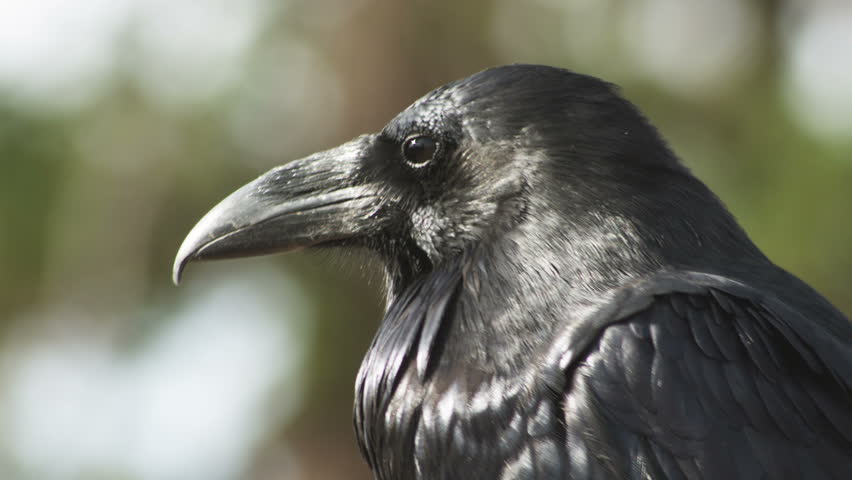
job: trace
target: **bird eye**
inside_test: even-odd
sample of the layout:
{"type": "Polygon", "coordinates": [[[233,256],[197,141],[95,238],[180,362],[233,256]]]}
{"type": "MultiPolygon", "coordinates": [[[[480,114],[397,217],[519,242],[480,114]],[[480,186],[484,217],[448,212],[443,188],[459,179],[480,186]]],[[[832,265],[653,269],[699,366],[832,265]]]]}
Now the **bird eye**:
{"type": "Polygon", "coordinates": [[[439,149],[439,143],[431,137],[425,136],[418,136],[407,139],[402,146],[402,153],[405,160],[410,164],[414,166],[421,166],[431,161],[439,149]]]}

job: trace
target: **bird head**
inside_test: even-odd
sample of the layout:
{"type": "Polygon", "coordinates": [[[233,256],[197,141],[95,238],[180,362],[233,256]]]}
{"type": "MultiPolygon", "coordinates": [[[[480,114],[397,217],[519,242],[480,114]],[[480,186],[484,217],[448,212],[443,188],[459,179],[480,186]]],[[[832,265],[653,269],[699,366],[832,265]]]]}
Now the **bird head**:
{"type": "Polygon", "coordinates": [[[276,167],[231,194],[202,218],[184,240],[174,264],[175,283],[189,261],[283,252],[306,247],[359,246],[377,252],[386,264],[392,282],[402,282],[441,263],[484,240],[506,235],[531,215],[550,209],[560,210],[563,217],[596,209],[611,198],[629,196],[624,186],[635,182],[624,179],[643,176],[651,170],[679,175],[685,172],[649,123],[608,82],[546,66],[514,65],[490,69],[431,91],[390,121],[379,133],[364,135],[340,146],[276,167]]]}

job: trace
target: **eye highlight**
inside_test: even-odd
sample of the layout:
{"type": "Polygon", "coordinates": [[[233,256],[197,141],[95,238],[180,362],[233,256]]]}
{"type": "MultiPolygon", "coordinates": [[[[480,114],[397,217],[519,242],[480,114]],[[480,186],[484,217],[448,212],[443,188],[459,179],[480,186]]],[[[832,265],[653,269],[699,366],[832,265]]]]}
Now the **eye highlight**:
{"type": "Polygon", "coordinates": [[[402,155],[406,162],[413,166],[418,167],[425,165],[434,158],[438,151],[440,146],[439,142],[428,136],[422,135],[406,139],[402,146],[402,155]]]}

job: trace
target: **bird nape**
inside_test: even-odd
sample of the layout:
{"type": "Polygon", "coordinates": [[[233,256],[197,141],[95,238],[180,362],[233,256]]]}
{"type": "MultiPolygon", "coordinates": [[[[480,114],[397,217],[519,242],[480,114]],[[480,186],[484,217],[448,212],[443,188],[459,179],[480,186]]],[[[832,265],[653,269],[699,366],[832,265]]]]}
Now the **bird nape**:
{"type": "Polygon", "coordinates": [[[490,69],[433,90],[401,113],[381,131],[273,169],[230,195],[203,217],[186,238],[175,260],[175,282],[189,261],[280,252],[302,247],[362,247],[378,253],[387,274],[387,311],[356,379],[355,428],[363,455],[378,479],[598,479],[701,479],[852,478],[852,323],[809,286],[775,265],[757,249],[719,200],[679,162],[651,124],[611,85],[594,78],[547,66],[514,65],[490,69]]]}

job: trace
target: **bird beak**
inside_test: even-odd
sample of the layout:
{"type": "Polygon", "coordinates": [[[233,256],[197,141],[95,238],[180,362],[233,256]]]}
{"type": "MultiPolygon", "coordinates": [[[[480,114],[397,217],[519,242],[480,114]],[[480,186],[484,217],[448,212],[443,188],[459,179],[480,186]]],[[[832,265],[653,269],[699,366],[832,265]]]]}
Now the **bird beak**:
{"type": "Polygon", "coordinates": [[[346,240],[365,233],[376,226],[375,218],[379,212],[381,205],[377,186],[359,179],[363,158],[370,153],[374,136],[362,136],[337,148],[315,154],[273,169],[229,195],[205,215],[188,234],[178,251],[173,268],[173,281],[178,285],[183,270],[189,261],[251,256],[288,251],[300,248],[346,240]]]}

